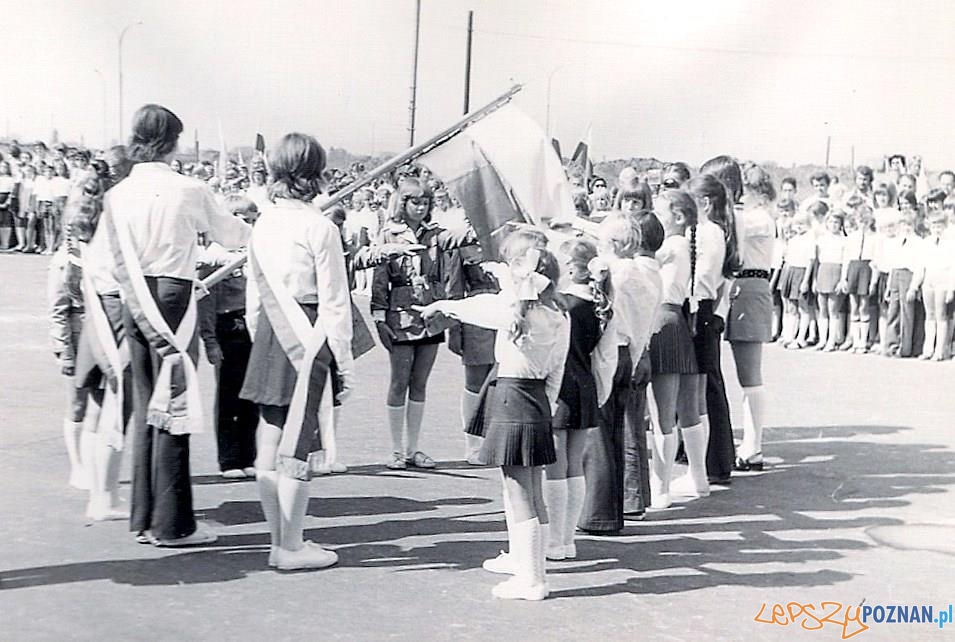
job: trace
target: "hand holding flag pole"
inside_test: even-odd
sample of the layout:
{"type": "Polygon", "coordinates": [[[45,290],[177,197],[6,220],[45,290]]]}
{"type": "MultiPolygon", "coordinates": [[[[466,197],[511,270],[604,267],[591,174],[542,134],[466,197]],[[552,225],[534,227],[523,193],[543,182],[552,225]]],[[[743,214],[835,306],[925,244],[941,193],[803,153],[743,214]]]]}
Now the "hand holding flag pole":
{"type": "MultiPolygon", "coordinates": [[[[412,161],[450,140],[466,128],[507,104],[524,87],[520,84],[515,84],[506,92],[482,107],[467,114],[454,124],[420,144],[413,147],[383,163],[358,180],[337,192],[319,206],[320,211],[327,210],[381,176],[404,164],[412,161]]],[[[247,255],[242,255],[230,263],[221,267],[201,281],[202,288],[197,293],[197,298],[202,298],[212,286],[223,280],[247,261],[247,255]]]]}

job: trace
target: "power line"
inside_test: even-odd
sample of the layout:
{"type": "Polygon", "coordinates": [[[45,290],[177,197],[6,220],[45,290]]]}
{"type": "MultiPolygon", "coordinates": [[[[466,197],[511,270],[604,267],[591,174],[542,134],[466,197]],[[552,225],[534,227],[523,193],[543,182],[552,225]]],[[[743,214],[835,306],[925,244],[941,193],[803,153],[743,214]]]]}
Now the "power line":
{"type": "Polygon", "coordinates": [[[695,53],[710,53],[749,56],[784,57],[797,57],[821,59],[862,59],[895,62],[955,62],[955,56],[938,56],[886,55],[862,53],[847,54],[832,52],[805,52],[717,47],[697,47],[647,44],[610,40],[602,40],[532,34],[480,29],[474,29],[475,33],[481,34],[534,40],[617,47],[646,50],[662,50],[695,53]]]}

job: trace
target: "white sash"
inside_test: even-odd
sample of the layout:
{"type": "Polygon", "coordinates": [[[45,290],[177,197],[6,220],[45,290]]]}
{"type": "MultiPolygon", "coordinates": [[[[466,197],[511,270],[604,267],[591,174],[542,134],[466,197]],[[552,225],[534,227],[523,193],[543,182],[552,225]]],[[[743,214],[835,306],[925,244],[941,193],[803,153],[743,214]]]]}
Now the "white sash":
{"type": "MultiPolygon", "coordinates": [[[[293,297],[281,278],[282,264],[266,250],[257,253],[256,246],[267,242],[263,235],[253,236],[249,252],[249,263],[259,291],[260,301],[276,336],[297,374],[292,396],[278,451],[279,456],[295,458],[303,429],[316,418],[323,443],[328,444],[333,426],[333,387],[327,376],[323,389],[319,391],[309,391],[309,386],[316,357],[326,342],[327,337],[322,324],[318,321],[313,325],[303,309],[293,297]],[[306,408],[310,392],[321,396],[317,417],[306,417],[306,408]]],[[[307,453],[298,453],[298,460],[304,454],[307,460],[307,453]]]]}
{"type": "MultiPolygon", "coordinates": [[[[94,356],[107,381],[99,423],[104,427],[108,445],[118,451],[123,449],[125,428],[124,421],[124,384],[125,370],[130,362],[128,343],[124,341],[117,345],[110,323],[91,278],[84,269],[82,283],[87,321],[86,328],[92,331],[88,339],[93,347],[94,356]]],[[[86,252],[85,243],[81,251],[86,252]]]]}
{"type": "Polygon", "coordinates": [[[150,292],[127,224],[118,222],[104,211],[103,222],[107,223],[117,269],[116,276],[121,285],[126,304],[137,325],[162,360],[147,410],[147,423],[173,434],[191,434],[204,432],[202,408],[197,370],[187,351],[195,331],[197,318],[197,309],[194,291],[190,291],[190,299],[184,316],[174,333],[167,324],[150,292]],[[185,391],[173,396],[173,376],[184,377],[185,391]]]}

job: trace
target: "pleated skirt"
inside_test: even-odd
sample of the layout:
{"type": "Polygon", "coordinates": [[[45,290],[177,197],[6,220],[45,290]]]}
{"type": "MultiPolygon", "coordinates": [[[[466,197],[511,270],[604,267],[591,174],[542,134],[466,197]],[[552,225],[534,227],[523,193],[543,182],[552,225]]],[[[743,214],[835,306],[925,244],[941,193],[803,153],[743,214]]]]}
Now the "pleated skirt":
{"type": "MultiPolygon", "coordinates": [[[[553,437],[551,413],[544,380],[499,377],[489,387],[480,419],[471,423],[484,431],[485,440],[480,453],[480,458],[484,464],[499,466],[541,466],[554,463],[556,459],[553,437]]],[[[475,434],[469,425],[469,434],[475,434]]]]}
{"type": "Polygon", "coordinates": [[[697,360],[689,327],[683,308],[674,304],[663,304],[659,312],[661,325],[660,329],[651,337],[649,349],[652,370],[653,374],[698,374],[697,360]]]}

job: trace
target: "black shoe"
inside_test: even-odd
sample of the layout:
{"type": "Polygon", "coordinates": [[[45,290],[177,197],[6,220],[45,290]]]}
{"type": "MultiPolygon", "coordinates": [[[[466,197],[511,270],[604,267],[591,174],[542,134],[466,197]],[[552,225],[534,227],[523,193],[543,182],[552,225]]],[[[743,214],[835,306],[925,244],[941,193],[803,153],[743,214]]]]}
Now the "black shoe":
{"type": "Polygon", "coordinates": [[[731,477],[728,473],[725,477],[718,477],[712,476],[708,477],[709,484],[724,485],[731,485],[731,477]]]}
{"type": "Polygon", "coordinates": [[[764,471],[764,462],[761,460],[755,462],[748,459],[744,459],[740,457],[737,457],[734,465],[735,470],[743,472],[754,471],[764,471]]]}

